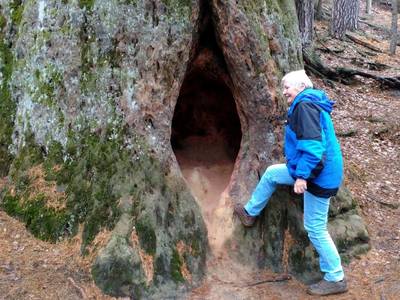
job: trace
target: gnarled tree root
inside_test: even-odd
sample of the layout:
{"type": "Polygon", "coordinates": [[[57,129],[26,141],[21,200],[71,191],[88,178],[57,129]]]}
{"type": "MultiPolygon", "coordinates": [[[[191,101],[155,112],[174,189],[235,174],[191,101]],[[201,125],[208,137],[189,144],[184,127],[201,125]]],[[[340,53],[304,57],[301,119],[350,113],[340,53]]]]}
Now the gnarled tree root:
{"type": "Polygon", "coordinates": [[[303,49],[303,57],[305,65],[305,69],[309,72],[315,75],[326,79],[344,83],[345,84],[349,85],[354,82],[356,75],[364,77],[373,79],[379,82],[382,87],[395,88],[400,88],[400,76],[394,77],[388,77],[378,76],[365,72],[353,69],[345,68],[341,67],[335,68],[330,68],[322,63],[320,59],[312,49],[303,49]]]}

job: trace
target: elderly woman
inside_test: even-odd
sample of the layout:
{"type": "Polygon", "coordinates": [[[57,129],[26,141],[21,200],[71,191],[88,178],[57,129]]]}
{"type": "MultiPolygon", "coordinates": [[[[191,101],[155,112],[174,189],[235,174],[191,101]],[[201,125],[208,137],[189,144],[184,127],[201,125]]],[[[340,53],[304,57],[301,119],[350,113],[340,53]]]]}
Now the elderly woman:
{"type": "Polygon", "coordinates": [[[253,225],[257,217],[267,204],[278,184],[294,186],[294,192],[298,194],[304,194],[304,226],[313,245],[319,254],[320,258],[320,269],[325,274],[323,280],[308,287],[308,293],[318,295],[326,295],[340,293],[347,291],[347,285],[341,263],[340,257],[327,229],[327,223],[330,197],[336,195],[342,180],[343,168],[343,162],[339,144],[335,135],[333,124],[330,115],[333,104],[323,91],[313,89],[313,84],[303,69],[286,74],[282,79],[283,89],[283,94],[287,99],[289,107],[285,129],[285,150],[286,164],[278,164],[268,167],[246,205],[235,205],[234,212],[241,221],[243,225],[248,227],[253,225]]]}

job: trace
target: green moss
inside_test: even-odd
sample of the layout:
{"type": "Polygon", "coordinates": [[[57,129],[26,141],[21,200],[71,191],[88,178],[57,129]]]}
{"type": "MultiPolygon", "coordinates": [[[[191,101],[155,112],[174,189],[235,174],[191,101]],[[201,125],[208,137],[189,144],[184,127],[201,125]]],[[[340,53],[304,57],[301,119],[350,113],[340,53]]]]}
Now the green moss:
{"type": "MultiPolygon", "coordinates": [[[[286,39],[289,43],[289,47],[286,52],[288,56],[286,61],[279,59],[280,63],[287,64],[287,59],[289,63],[287,67],[291,66],[301,67],[302,59],[299,55],[298,47],[300,43],[298,35],[298,31],[297,16],[295,6],[293,0],[252,0],[250,1],[239,1],[238,3],[246,15],[255,35],[260,43],[261,51],[265,50],[265,54],[267,59],[271,56],[269,48],[269,39],[275,38],[279,40],[286,39]],[[278,30],[274,36],[267,36],[263,25],[266,21],[271,25],[277,26],[278,30]],[[262,16],[263,9],[266,13],[267,17],[262,16]]],[[[264,71],[262,70],[258,70],[257,73],[264,71]]]]}
{"type": "Polygon", "coordinates": [[[122,0],[121,2],[125,4],[137,6],[137,4],[138,0],[122,0]]]}
{"type": "Polygon", "coordinates": [[[2,31],[5,27],[7,24],[7,20],[1,13],[0,16],[0,30],[2,31]]]}
{"type": "MultiPolygon", "coordinates": [[[[142,199],[156,187],[163,183],[163,174],[156,160],[152,157],[143,141],[137,137],[132,138],[135,142],[127,149],[123,147],[127,135],[126,128],[111,127],[98,133],[94,133],[88,129],[68,133],[69,140],[65,148],[58,142],[49,143],[48,148],[36,145],[33,135],[26,135],[25,146],[20,150],[11,167],[10,175],[17,188],[14,200],[9,197],[6,203],[8,213],[21,217],[28,224],[27,226],[37,237],[53,241],[59,238],[75,233],[78,224],[83,224],[82,245],[82,253],[86,253],[86,248],[102,228],[113,229],[121,213],[118,207],[118,200],[123,195],[132,195],[133,199],[142,199]],[[65,209],[61,212],[56,212],[45,207],[46,199],[37,199],[30,204],[26,201],[19,201],[32,198],[32,183],[28,175],[30,170],[39,164],[45,170],[44,179],[54,184],[65,193],[66,198],[65,209]],[[55,229],[53,233],[50,229],[53,225],[55,229]]],[[[150,218],[140,217],[136,224],[140,245],[148,254],[155,255],[157,246],[156,234],[150,218]]]]}
{"type": "Polygon", "coordinates": [[[26,226],[35,236],[44,240],[55,242],[68,233],[71,233],[72,229],[69,225],[68,221],[70,216],[64,211],[56,211],[45,206],[46,200],[44,195],[40,194],[33,200],[20,199],[8,193],[4,197],[1,206],[8,214],[16,217],[25,222],[26,226]]]}
{"type": "Polygon", "coordinates": [[[133,291],[133,299],[142,299],[142,288],[136,285],[135,284],[133,291]]]}
{"type": "Polygon", "coordinates": [[[96,77],[93,71],[94,67],[93,60],[93,56],[91,52],[91,44],[95,42],[95,35],[91,27],[85,22],[82,26],[79,34],[80,38],[80,43],[81,47],[80,51],[81,63],[80,71],[81,69],[80,83],[80,87],[81,91],[85,93],[85,92],[92,91],[96,89],[96,77]]]}
{"type": "Polygon", "coordinates": [[[344,265],[348,266],[346,265],[349,265],[351,259],[350,258],[348,255],[340,255],[341,259],[341,261],[344,265]]]}
{"type": "Polygon", "coordinates": [[[162,1],[167,7],[171,7],[176,9],[184,7],[191,7],[191,0],[162,0],[162,1]]]}
{"type": "Polygon", "coordinates": [[[112,48],[107,52],[100,56],[98,63],[101,66],[112,66],[110,67],[115,68],[119,67],[122,61],[122,58],[121,53],[116,50],[117,48],[117,43],[115,39],[112,44],[113,44],[112,48]]]}
{"type": "Polygon", "coordinates": [[[190,15],[192,8],[192,1],[190,0],[162,0],[163,4],[167,7],[167,12],[170,17],[177,17],[187,19],[191,16],[190,15]]]}
{"type": "Polygon", "coordinates": [[[147,219],[143,220],[139,220],[135,225],[137,234],[138,234],[140,245],[147,253],[151,255],[155,255],[156,251],[156,235],[152,225],[151,224],[147,219]]]}
{"type": "Polygon", "coordinates": [[[126,287],[134,285],[135,275],[135,267],[137,266],[132,265],[132,258],[133,254],[125,237],[113,236],[103,255],[100,259],[98,257],[91,270],[92,275],[97,285],[101,287],[106,294],[114,296],[121,296],[121,287],[126,287]]]}
{"type": "Polygon", "coordinates": [[[192,227],[195,223],[195,216],[192,210],[191,212],[185,215],[184,219],[185,227],[192,227]]]}
{"type": "Polygon", "coordinates": [[[25,140],[25,145],[20,151],[18,155],[14,160],[10,169],[10,175],[15,185],[15,195],[11,195],[9,192],[5,194],[1,205],[7,213],[20,219],[25,222],[26,226],[35,236],[44,240],[55,242],[64,236],[72,233],[76,231],[75,223],[71,223],[71,218],[73,218],[67,210],[63,210],[59,211],[46,206],[47,200],[44,194],[33,195],[31,191],[33,183],[28,174],[29,169],[44,162],[44,153],[43,149],[35,144],[33,136],[28,134],[25,140]]]}
{"type": "Polygon", "coordinates": [[[253,0],[251,1],[240,1],[239,4],[247,15],[250,22],[257,25],[255,29],[256,34],[263,39],[265,39],[265,34],[264,30],[259,23],[260,11],[263,7],[267,11],[270,19],[273,23],[277,23],[282,24],[284,29],[285,35],[291,36],[297,33],[292,31],[297,28],[297,14],[296,14],[294,2],[290,0],[253,0]]]}
{"type": "Polygon", "coordinates": [[[203,251],[202,250],[202,243],[204,239],[203,235],[201,234],[200,230],[197,230],[190,239],[189,243],[190,243],[192,251],[192,255],[195,257],[199,256],[203,251]]]}
{"type": "MultiPolygon", "coordinates": [[[[83,243],[82,250],[91,242],[101,228],[106,227],[112,230],[121,213],[117,207],[117,200],[121,197],[121,193],[132,193],[134,199],[140,199],[153,186],[157,184],[157,174],[161,172],[153,160],[149,159],[147,151],[139,140],[134,146],[138,150],[128,151],[120,148],[124,144],[123,137],[125,136],[124,129],[119,130],[115,128],[106,131],[103,136],[94,135],[88,132],[80,137],[75,137],[70,143],[76,147],[69,146],[70,152],[75,153],[64,165],[57,175],[57,184],[67,184],[68,206],[74,210],[80,222],[84,222],[83,243]],[[139,155],[137,159],[133,160],[136,151],[139,155]]],[[[150,222],[143,220],[136,225],[141,245],[147,253],[154,255],[156,247],[156,236],[150,222]]]]}
{"type": "Polygon", "coordinates": [[[23,175],[31,166],[37,165],[43,162],[43,151],[39,146],[34,143],[34,137],[28,133],[25,139],[25,145],[20,151],[17,157],[14,159],[10,169],[10,174],[12,179],[16,182],[20,181],[21,174],[23,175]]]}
{"type": "Polygon", "coordinates": [[[184,278],[181,272],[181,268],[183,263],[177,250],[173,248],[172,253],[172,257],[170,263],[170,267],[171,275],[172,279],[176,282],[183,282],[184,280],[184,278]]]}
{"type": "Polygon", "coordinates": [[[343,252],[340,252],[340,250],[338,248],[341,259],[341,260],[343,264],[348,265],[354,257],[358,258],[359,256],[360,255],[365,253],[369,251],[370,250],[370,246],[368,243],[364,243],[360,242],[360,243],[354,245],[350,248],[345,250],[347,251],[343,252]]]}
{"type": "MultiPolygon", "coordinates": [[[[60,143],[53,142],[48,148],[47,154],[44,148],[36,145],[32,136],[28,135],[25,144],[12,164],[11,172],[12,178],[19,189],[19,196],[29,197],[30,184],[26,174],[29,169],[36,165],[43,163],[45,171],[45,179],[49,181],[56,181],[59,186],[66,186],[67,201],[66,214],[74,217],[58,219],[69,223],[68,227],[73,227],[79,222],[85,224],[83,234],[83,250],[90,243],[101,228],[106,227],[112,228],[119,215],[116,202],[119,195],[113,192],[112,185],[110,179],[116,170],[113,166],[117,161],[123,159],[126,166],[130,167],[128,154],[120,150],[119,145],[122,141],[110,141],[106,135],[105,140],[98,136],[88,133],[82,137],[77,136],[73,143],[79,146],[74,155],[64,162],[64,152],[60,143]]],[[[41,231],[31,231],[35,234],[41,231]]],[[[38,237],[43,238],[42,233],[38,237]]]]}
{"type": "MultiPolygon", "coordinates": [[[[156,258],[154,265],[154,272],[156,275],[160,275],[162,277],[164,277],[167,271],[166,272],[166,267],[164,261],[164,256],[161,255],[157,257],[156,258]]],[[[155,281],[156,283],[158,282],[158,278],[159,276],[154,276],[155,281]]]]}
{"type": "Polygon", "coordinates": [[[130,164],[128,154],[119,148],[120,140],[116,141],[110,140],[108,134],[104,138],[89,133],[85,133],[83,138],[76,138],[70,143],[81,146],[74,150],[76,154],[67,161],[57,175],[57,183],[67,185],[68,203],[70,209],[74,210],[80,222],[84,222],[83,240],[82,251],[92,241],[101,228],[105,227],[112,228],[118,218],[120,213],[117,207],[117,200],[120,196],[113,189],[111,178],[117,171],[115,165],[119,162],[129,168],[130,164]]]}
{"type": "Polygon", "coordinates": [[[53,141],[48,148],[48,154],[44,162],[45,175],[45,179],[48,181],[58,181],[59,171],[57,167],[57,166],[61,166],[63,164],[63,160],[64,154],[62,145],[59,142],[53,141]]]}
{"type": "Polygon", "coordinates": [[[245,12],[253,14],[254,13],[259,13],[261,9],[261,8],[265,7],[269,10],[273,10],[275,11],[279,9],[279,6],[277,2],[281,0],[251,0],[249,1],[241,1],[237,4],[240,4],[244,10],[245,12]]]}
{"type": "Polygon", "coordinates": [[[2,79],[0,87],[0,120],[1,118],[0,127],[0,176],[4,176],[7,175],[13,156],[8,152],[8,147],[12,142],[12,135],[16,110],[16,105],[12,100],[9,88],[9,82],[11,78],[13,67],[14,58],[10,48],[6,44],[2,36],[0,39],[0,56],[1,66],[0,71],[2,74],[2,79]]]}
{"type": "Polygon", "coordinates": [[[32,99],[36,102],[53,108],[56,103],[57,93],[57,89],[63,88],[63,77],[60,71],[51,65],[47,65],[43,70],[36,70],[34,74],[35,81],[36,81],[34,86],[38,88],[32,92],[32,99]]]}
{"type": "Polygon", "coordinates": [[[22,0],[12,0],[10,4],[10,8],[12,9],[11,18],[12,21],[15,26],[18,26],[20,23],[21,22],[24,9],[24,5],[22,4],[22,0]]]}
{"type": "Polygon", "coordinates": [[[195,239],[192,239],[191,244],[192,254],[194,257],[198,257],[201,253],[201,246],[200,248],[201,243],[199,239],[199,238],[195,239]]]}
{"type": "Polygon", "coordinates": [[[93,7],[95,0],[79,0],[79,6],[81,9],[85,8],[87,10],[91,10],[93,7]]]}

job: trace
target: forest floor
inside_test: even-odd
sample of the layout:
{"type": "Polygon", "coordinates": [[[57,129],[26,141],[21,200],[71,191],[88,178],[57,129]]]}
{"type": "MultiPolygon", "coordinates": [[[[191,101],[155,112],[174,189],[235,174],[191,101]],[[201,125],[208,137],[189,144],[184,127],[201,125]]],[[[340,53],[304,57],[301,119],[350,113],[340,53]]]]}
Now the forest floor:
{"type": "MultiPolygon", "coordinates": [[[[328,95],[337,102],[332,116],[340,139],[345,160],[345,181],[359,205],[359,211],[367,225],[371,240],[371,250],[344,266],[350,289],[346,294],[328,297],[325,299],[399,299],[400,289],[400,115],[400,90],[381,89],[380,84],[372,80],[359,77],[353,85],[327,82],[313,77],[316,86],[327,91],[328,95]]],[[[91,280],[89,264],[89,258],[80,257],[80,243],[79,236],[56,244],[51,244],[35,239],[25,228],[23,224],[0,211],[0,299],[114,299],[103,295],[91,280]]],[[[374,6],[372,16],[366,16],[362,12],[362,22],[357,36],[381,50],[382,52],[373,51],[348,40],[342,41],[333,40],[328,37],[328,25],[326,21],[316,22],[316,47],[324,63],[330,67],[343,66],[385,76],[398,76],[400,72],[400,48],[395,56],[388,56],[388,36],[384,28],[390,28],[390,11],[382,7],[374,6]],[[381,70],[373,70],[378,62],[381,70]],[[365,22],[376,25],[370,27],[365,22]],[[335,53],[327,49],[339,51],[335,53]]],[[[192,292],[187,298],[192,299],[312,299],[305,292],[306,288],[303,284],[293,279],[288,281],[242,287],[244,283],[266,274],[255,274],[248,270],[244,270],[233,262],[225,260],[223,256],[216,255],[208,262],[209,272],[203,285],[192,292]]],[[[213,171],[229,174],[231,166],[225,164],[213,171]]],[[[213,173],[204,174],[198,169],[196,174],[192,172],[188,174],[213,179],[213,173]]],[[[210,243],[218,248],[221,244],[212,240],[219,235],[211,235],[210,243]]],[[[213,193],[220,193],[224,190],[216,189],[213,193]]],[[[220,186],[224,185],[225,181],[221,179],[220,186]]]]}

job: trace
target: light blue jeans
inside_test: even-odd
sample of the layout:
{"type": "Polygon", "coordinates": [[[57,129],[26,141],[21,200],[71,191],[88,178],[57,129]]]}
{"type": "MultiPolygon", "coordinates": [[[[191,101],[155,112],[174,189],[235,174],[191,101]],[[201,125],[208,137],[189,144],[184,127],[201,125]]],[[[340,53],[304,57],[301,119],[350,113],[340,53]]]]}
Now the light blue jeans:
{"type": "MultiPolygon", "coordinates": [[[[341,260],[336,247],[327,229],[327,224],[330,199],[318,197],[306,191],[304,194],[304,226],[313,245],[316,249],[320,258],[320,268],[324,274],[324,279],[328,281],[341,281],[344,277],[344,273],[341,264],[341,260]]],[[[285,164],[278,164],[268,167],[253,193],[249,201],[244,207],[250,216],[258,216],[267,204],[271,196],[275,190],[278,184],[287,185],[293,185],[295,180],[291,177],[285,164]]]]}

